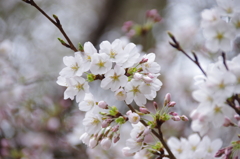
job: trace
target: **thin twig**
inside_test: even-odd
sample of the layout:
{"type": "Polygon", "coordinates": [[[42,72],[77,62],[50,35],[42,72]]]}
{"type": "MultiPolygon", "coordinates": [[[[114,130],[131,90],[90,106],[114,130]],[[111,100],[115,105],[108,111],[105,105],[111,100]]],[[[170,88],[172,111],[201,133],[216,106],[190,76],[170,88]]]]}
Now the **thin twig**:
{"type": "Polygon", "coordinates": [[[50,21],[58,28],[63,35],[67,41],[68,42],[67,46],[68,45],[70,46],[70,50],[71,49],[75,52],[77,52],[78,51],[73,44],[67,35],[62,27],[61,23],[60,22],[60,21],[56,15],[53,15],[53,16],[55,20],[55,21],[44,12],[34,1],[35,0],[21,0],[24,1],[26,3],[31,4],[33,6],[39,11],[50,21]]]}
{"type": "Polygon", "coordinates": [[[223,63],[224,65],[227,70],[229,70],[227,65],[226,62],[226,54],[223,52],[222,51],[223,63]]]}
{"type": "Polygon", "coordinates": [[[169,31],[168,34],[173,41],[173,43],[171,42],[169,42],[170,45],[176,49],[181,52],[188,58],[197,65],[204,75],[207,77],[207,75],[203,69],[202,68],[198,60],[197,55],[193,52],[192,52],[194,56],[194,59],[189,56],[182,48],[179,43],[175,38],[169,31]]]}
{"type": "MultiPolygon", "coordinates": [[[[176,159],[175,157],[166,143],[163,138],[163,136],[161,130],[160,130],[159,134],[154,130],[153,129],[151,130],[154,135],[160,140],[164,147],[167,151],[169,155],[169,158],[172,159],[176,159]]],[[[127,104],[128,108],[133,112],[137,112],[136,111],[130,104],[127,104]]],[[[144,120],[140,120],[140,121],[143,125],[147,127],[148,125],[144,120]]],[[[161,125],[157,127],[159,128],[157,129],[160,129],[161,125]]]]}

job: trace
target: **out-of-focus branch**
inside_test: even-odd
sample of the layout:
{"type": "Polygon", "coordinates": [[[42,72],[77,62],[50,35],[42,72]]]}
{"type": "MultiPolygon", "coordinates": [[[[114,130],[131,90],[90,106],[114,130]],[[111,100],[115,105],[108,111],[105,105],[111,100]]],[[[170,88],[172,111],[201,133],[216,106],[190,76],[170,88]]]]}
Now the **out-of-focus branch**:
{"type": "Polygon", "coordinates": [[[169,31],[168,33],[169,37],[173,40],[173,42],[169,42],[170,45],[176,49],[181,52],[188,58],[197,65],[204,75],[207,76],[207,75],[203,69],[202,68],[198,60],[197,56],[193,51],[192,53],[194,57],[194,59],[187,54],[182,48],[179,43],[175,38],[169,31]]]}
{"type": "Polygon", "coordinates": [[[67,35],[62,27],[62,26],[60,22],[60,21],[56,15],[53,15],[53,18],[55,19],[53,19],[46,14],[34,1],[35,0],[21,0],[24,1],[26,3],[31,4],[33,6],[39,11],[50,21],[58,28],[65,38],[67,40],[68,44],[67,45],[64,41],[62,42],[60,41],[62,44],[63,45],[69,48],[75,52],[78,51],[73,44],[70,39],[67,35]]]}

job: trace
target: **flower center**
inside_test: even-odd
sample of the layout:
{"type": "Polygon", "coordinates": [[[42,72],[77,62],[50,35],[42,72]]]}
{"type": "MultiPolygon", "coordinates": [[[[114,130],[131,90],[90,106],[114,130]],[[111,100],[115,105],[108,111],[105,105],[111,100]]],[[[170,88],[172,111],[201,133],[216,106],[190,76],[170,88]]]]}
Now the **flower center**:
{"type": "Polygon", "coordinates": [[[217,34],[215,38],[220,41],[224,38],[224,34],[222,33],[217,33],[217,34]]]}
{"type": "Polygon", "coordinates": [[[116,54],[114,50],[111,50],[110,54],[110,58],[116,59],[115,58],[116,54]]]}
{"type": "Polygon", "coordinates": [[[79,83],[75,86],[78,91],[84,90],[83,86],[84,84],[79,83]]]}
{"type": "Polygon", "coordinates": [[[113,76],[109,76],[111,77],[113,81],[119,81],[119,79],[120,75],[117,75],[115,72],[113,76]]]}
{"type": "Polygon", "coordinates": [[[132,91],[135,96],[137,93],[141,93],[140,92],[138,88],[140,86],[136,86],[136,88],[134,85],[132,91]]]}
{"type": "Polygon", "coordinates": [[[100,67],[99,68],[105,67],[104,66],[106,62],[102,62],[102,60],[100,60],[99,63],[96,64],[100,67]]]}
{"type": "Polygon", "coordinates": [[[221,107],[217,106],[214,108],[214,111],[216,114],[221,112],[221,107]]]}
{"type": "Polygon", "coordinates": [[[78,64],[76,63],[75,65],[70,68],[76,72],[79,68],[78,64]]]}

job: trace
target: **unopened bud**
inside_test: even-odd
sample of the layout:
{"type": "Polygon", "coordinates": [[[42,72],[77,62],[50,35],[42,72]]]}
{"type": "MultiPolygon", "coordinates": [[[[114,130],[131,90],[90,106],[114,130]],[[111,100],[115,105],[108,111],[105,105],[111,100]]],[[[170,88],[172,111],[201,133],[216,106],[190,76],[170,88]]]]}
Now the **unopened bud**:
{"type": "Polygon", "coordinates": [[[102,128],[104,128],[108,127],[113,120],[114,119],[109,118],[104,120],[103,120],[102,124],[102,128]]]}
{"type": "Polygon", "coordinates": [[[235,113],[234,118],[239,121],[240,119],[240,117],[237,113],[236,115],[235,113]]]}
{"type": "Polygon", "coordinates": [[[140,64],[148,62],[148,59],[144,58],[140,61],[140,64]]]}
{"type": "Polygon", "coordinates": [[[229,118],[225,117],[223,126],[228,127],[229,126],[233,126],[234,125],[229,118]]]}
{"type": "Polygon", "coordinates": [[[153,78],[155,77],[152,73],[148,73],[148,77],[153,78]]]}
{"type": "Polygon", "coordinates": [[[116,125],[112,127],[111,130],[111,131],[116,132],[119,130],[119,125],[116,125]]]}
{"type": "Polygon", "coordinates": [[[98,142],[96,138],[94,137],[90,139],[88,147],[89,146],[91,148],[93,148],[97,146],[98,142]]]}
{"type": "Polygon", "coordinates": [[[177,103],[173,101],[169,103],[168,107],[174,107],[176,104],[177,103]]]}
{"type": "Polygon", "coordinates": [[[115,143],[119,141],[120,139],[120,134],[118,134],[115,138],[114,136],[113,142],[115,143]]]}
{"type": "Polygon", "coordinates": [[[111,146],[112,142],[110,138],[108,137],[104,138],[103,138],[101,142],[102,143],[100,143],[103,148],[103,149],[108,150],[111,146]]]}
{"type": "Polygon", "coordinates": [[[108,106],[106,102],[104,101],[99,101],[98,104],[99,107],[103,109],[108,109],[108,106]]]}
{"type": "Polygon", "coordinates": [[[146,84],[152,83],[153,80],[151,80],[153,79],[147,76],[143,76],[143,79],[145,83],[148,83],[146,84]]]}
{"type": "Polygon", "coordinates": [[[153,105],[157,111],[158,107],[158,106],[157,102],[154,101],[153,104],[153,105]]]}
{"type": "Polygon", "coordinates": [[[140,116],[136,113],[132,113],[128,115],[129,121],[130,122],[133,124],[137,124],[140,120],[140,116]]]}
{"type": "Polygon", "coordinates": [[[149,114],[150,113],[148,109],[145,107],[141,107],[139,108],[140,112],[141,112],[145,114],[149,114]]]}
{"type": "Polygon", "coordinates": [[[179,117],[182,119],[180,120],[185,121],[189,121],[189,119],[184,115],[183,115],[179,117]]]}
{"type": "Polygon", "coordinates": [[[171,101],[171,94],[169,93],[168,92],[165,96],[164,102],[164,106],[167,106],[171,101]]]}
{"type": "Polygon", "coordinates": [[[170,112],[169,114],[173,116],[177,116],[178,114],[175,112],[170,112]]]}
{"type": "Polygon", "coordinates": [[[145,136],[151,133],[151,131],[150,126],[147,126],[143,133],[144,137],[145,136]]]}
{"type": "Polygon", "coordinates": [[[122,150],[123,155],[126,157],[134,156],[135,154],[135,153],[130,151],[132,150],[128,147],[124,147],[122,150]]]}
{"type": "Polygon", "coordinates": [[[143,142],[144,141],[144,137],[139,137],[139,139],[138,137],[136,141],[139,142],[143,142]]]}
{"type": "Polygon", "coordinates": [[[182,119],[178,116],[174,116],[173,115],[172,120],[176,121],[180,121],[182,119]]]}
{"type": "Polygon", "coordinates": [[[141,80],[143,76],[142,74],[138,73],[134,73],[134,79],[137,80],[141,80]]]}
{"type": "Polygon", "coordinates": [[[127,32],[129,32],[131,29],[133,25],[133,22],[131,21],[128,21],[124,22],[124,23],[122,27],[122,31],[127,32]]]}

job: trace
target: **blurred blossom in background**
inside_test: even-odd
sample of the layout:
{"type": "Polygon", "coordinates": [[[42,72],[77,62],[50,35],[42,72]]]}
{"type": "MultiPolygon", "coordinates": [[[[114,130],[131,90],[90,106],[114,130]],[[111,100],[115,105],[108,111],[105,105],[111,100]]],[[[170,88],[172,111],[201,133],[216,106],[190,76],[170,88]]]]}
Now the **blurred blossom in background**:
{"type": "MultiPolygon", "coordinates": [[[[57,38],[65,39],[57,28],[33,7],[19,0],[0,0],[0,112],[0,159],[65,159],[88,158],[94,159],[100,157],[96,154],[101,154],[100,158],[104,159],[119,158],[123,157],[120,150],[126,144],[122,141],[110,149],[112,151],[106,151],[98,147],[94,149],[87,148],[80,142],[79,138],[84,132],[81,124],[85,114],[78,110],[77,104],[73,101],[63,99],[64,88],[56,84],[59,71],[63,68],[62,57],[73,55],[71,50],[61,45],[57,38]]],[[[157,57],[156,61],[161,65],[161,73],[160,80],[164,83],[155,101],[160,102],[168,91],[177,102],[175,109],[181,114],[188,114],[197,107],[198,103],[194,101],[191,94],[195,88],[193,77],[201,73],[199,69],[188,59],[168,44],[169,38],[166,32],[171,31],[181,43],[184,49],[188,51],[195,50],[204,68],[206,68],[206,64],[216,60],[217,56],[213,54],[206,54],[201,32],[199,28],[202,10],[210,8],[217,4],[214,0],[153,0],[149,1],[143,0],[116,1],[108,0],[95,1],[91,0],[36,0],[35,2],[49,15],[54,14],[58,16],[65,31],[71,39],[75,46],[88,41],[92,42],[97,48],[104,39],[111,42],[115,39],[120,38],[136,43],[145,53],[155,52],[157,57]],[[122,26],[127,20],[142,24],[146,21],[145,12],[154,8],[161,16],[161,21],[153,26],[151,33],[144,37],[131,37],[122,31],[122,26]]],[[[163,127],[166,139],[171,136],[186,137],[192,133],[189,122],[169,122],[163,127]]],[[[229,143],[233,134],[225,134],[226,129],[222,128],[218,131],[210,130],[208,136],[214,138],[221,137],[224,143],[229,143]]],[[[100,83],[95,82],[93,89],[98,94],[99,99],[107,99],[111,98],[108,91],[99,90],[100,83]]],[[[121,107],[122,111],[126,111],[125,105],[120,102],[115,104],[113,99],[114,105],[121,107]]],[[[123,131],[127,134],[122,134],[121,139],[128,138],[129,132],[123,131]]],[[[127,131],[130,125],[125,125],[127,131]]]]}

